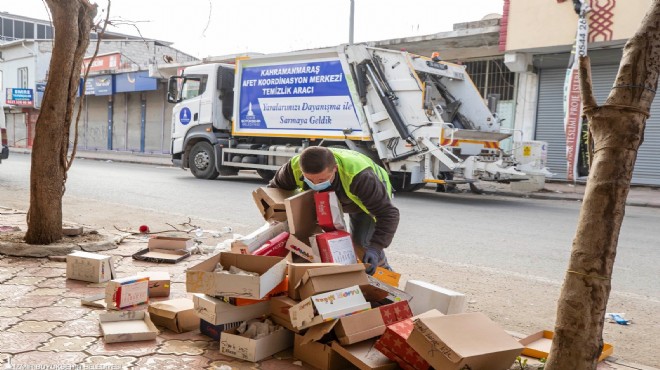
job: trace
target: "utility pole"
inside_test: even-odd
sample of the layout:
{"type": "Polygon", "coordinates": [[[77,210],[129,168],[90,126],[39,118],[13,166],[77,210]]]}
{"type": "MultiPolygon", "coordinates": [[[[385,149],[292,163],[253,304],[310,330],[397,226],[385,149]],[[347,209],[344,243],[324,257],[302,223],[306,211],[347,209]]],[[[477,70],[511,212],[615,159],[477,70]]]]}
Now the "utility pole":
{"type": "Polygon", "coordinates": [[[354,38],[354,12],[355,0],[350,0],[350,9],[349,30],[349,44],[353,46],[354,38]]]}

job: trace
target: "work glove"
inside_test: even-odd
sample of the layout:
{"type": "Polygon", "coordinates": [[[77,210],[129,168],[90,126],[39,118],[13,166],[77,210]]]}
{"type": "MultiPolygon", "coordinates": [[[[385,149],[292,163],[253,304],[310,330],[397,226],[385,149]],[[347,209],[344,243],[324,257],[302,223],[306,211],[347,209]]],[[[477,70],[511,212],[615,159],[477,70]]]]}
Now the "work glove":
{"type": "Polygon", "coordinates": [[[384,263],[386,266],[387,264],[384,251],[382,248],[374,247],[365,247],[365,252],[363,257],[362,262],[369,265],[366,268],[366,273],[372,276],[375,272],[377,267],[384,263]]]}

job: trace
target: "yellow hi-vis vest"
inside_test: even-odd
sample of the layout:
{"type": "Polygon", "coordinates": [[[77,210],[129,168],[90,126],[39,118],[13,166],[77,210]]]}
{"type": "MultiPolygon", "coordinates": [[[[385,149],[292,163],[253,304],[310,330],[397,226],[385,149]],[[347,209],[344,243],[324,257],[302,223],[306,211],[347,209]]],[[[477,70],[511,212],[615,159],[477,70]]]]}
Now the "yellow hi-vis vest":
{"type": "MultiPolygon", "coordinates": [[[[370,214],[360,199],[350,191],[350,187],[355,176],[367,168],[371,168],[373,171],[386,186],[388,195],[391,199],[392,195],[392,187],[386,170],[375,163],[367,156],[355,151],[344,149],[330,148],[335,158],[337,165],[337,169],[343,189],[347,196],[366,213],[370,214]]],[[[291,160],[291,165],[297,186],[301,189],[304,189],[303,173],[299,161],[301,155],[296,155],[291,160]]]]}

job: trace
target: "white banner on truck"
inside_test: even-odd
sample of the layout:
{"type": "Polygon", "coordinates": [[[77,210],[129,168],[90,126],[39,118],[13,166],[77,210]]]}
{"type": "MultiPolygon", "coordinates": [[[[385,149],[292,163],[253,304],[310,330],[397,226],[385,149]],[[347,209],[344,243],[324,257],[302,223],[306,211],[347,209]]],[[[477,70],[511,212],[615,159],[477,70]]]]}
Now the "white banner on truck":
{"type": "Polygon", "coordinates": [[[234,123],[234,132],[244,135],[269,135],[323,137],[362,136],[362,130],[342,66],[339,60],[314,60],[301,63],[282,64],[262,66],[245,66],[240,71],[240,84],[237,114],[238,118],[234,123]]]}

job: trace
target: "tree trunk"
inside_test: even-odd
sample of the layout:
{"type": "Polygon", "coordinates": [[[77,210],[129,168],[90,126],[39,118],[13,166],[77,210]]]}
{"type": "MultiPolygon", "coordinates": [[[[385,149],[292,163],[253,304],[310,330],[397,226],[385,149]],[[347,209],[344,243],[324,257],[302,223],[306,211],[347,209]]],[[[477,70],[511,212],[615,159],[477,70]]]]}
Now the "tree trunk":
{"type": "Polygon", "coordinates": [[[638,149],[642,142],[646,120],[654,97],[660,71],[660,0],[654,0],[638,31],[626,44],[616,81],[605,104],[597,107],[592,91],[589,60],[585,57],[580,59],[580,75],[582,98],[585,105],[584,111],[590,123],[590,130],[593,140],[593,154],[590,171],[569,264],[559,302],[553,342],[545,370],[594,370],[603,345],[602,335],[605,312],[611,288],[611,279],[620,229],[625,211],[625,206],[638,149]]]}
{"type": "Polygon", "coordinates": [[[97,8],[86,0],[45,0],[51,12],[55,33],[54,46],[50,62],[48,78],[41,109],[37,122],[31,161],[30,204],[27,220],[28,228],[25,239],[28,244],[49,244],[62,238],[62,200],[66,178],[67,155],[69,143],[69,133],[76,95],[78,89],[82,62],[89,43],[91,29],[97,8]]]}

